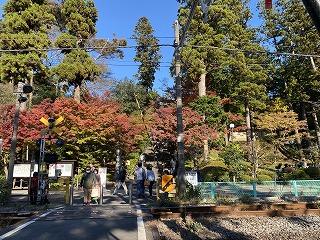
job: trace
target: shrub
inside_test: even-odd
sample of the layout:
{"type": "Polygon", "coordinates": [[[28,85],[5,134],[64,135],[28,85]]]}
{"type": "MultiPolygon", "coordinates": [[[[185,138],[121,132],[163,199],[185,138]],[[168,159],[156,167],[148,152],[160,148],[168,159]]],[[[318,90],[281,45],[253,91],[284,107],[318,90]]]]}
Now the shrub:
{"type": "Polygon", "coordinates": [[[229,182],[230,180],[229,172],[227,171],[226,171],[216,179],[220,182],[229,182]]]}
{"type": "Polygon", "coordinates": [[[302,169],[298,169],[291,173],[283,173],[279,174],[279,180],[287,181],[288,180],[310,180],[310,176],[306,174],[304,170],[302,169]]]}
{"type": "MultiPolygon", "coordinates": [[[[203,181],[208,182],[216,182],[221,181],[221,178],[226,179],[226,173],[228,173],[228,171],[227,167],[223,166],[207,166],[202,169],[201,170],[203,181]]],[[[228,179],[227,181],[229,181],[229,176],[228,179]]]]}
{"type": "Polygon", "coordinates": [[[258,175],[257,178],[259,181],[272,181],[273,180],[272,177],[271,177],[267,175],[258,175]]]}
{"type": "Polygon", "coordinates": [[[188,200],[201,199],[201,191],[200,187],[191,185],[190,183],[186,182],[186,187],[185,200],[188,200]]]}
{"type": "Polygon", "coordinates": [[[11,189],[9,183],[8,184],[7,180],[5,176],[0,176],[0,203],[5,204],[3,203],[8,203],[10,201],[11,197],[11,189]]]}
{"type": "Polygon", "coordinates": [[[310,178],[315,180],[320,179],[320,169],[316,167],[307,167],[309,168],[305,168],[304,171],[306,174],[310,176],[310,178]]]}

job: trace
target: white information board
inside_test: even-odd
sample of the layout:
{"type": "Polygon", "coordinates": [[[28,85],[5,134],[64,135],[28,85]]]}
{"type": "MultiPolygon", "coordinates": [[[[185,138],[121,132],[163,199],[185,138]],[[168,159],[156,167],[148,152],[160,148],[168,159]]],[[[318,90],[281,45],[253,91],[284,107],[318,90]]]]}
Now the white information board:
{"type": "Polygon", "coordinates": [[[101,184],[103,187],[106,187],[106,180],[107,172],[107,168],[99,168],[98,171],[99,176],[100,174],[101,184]]]}
{"type": "Polygon", "coordinates": [[[187,181],[194,186],[196,186],[198,184],[198,180],[197,173],[196,171],[191,171],[193,172],[185,172],[185,180],[187,181]]]}
{"type": "Polygon", "coordinates": [[[57,163],[55,164],[50,164],[49,167],[49,177],[72,177],[73,175],[73,163],[57,163]]]}
{"type": "Polygon", "coordinates": [[[14,164],[14,168],[13,175],[14,178],[23,177],[28,177],[32,176],[34,172],[38,172],[38,164],[33,164],[33,169],[30,168],[32,167],[31,163],[26,163],[28,164],[14,164]],[[30,172],[31,170],[31,174],[30,172]]]}

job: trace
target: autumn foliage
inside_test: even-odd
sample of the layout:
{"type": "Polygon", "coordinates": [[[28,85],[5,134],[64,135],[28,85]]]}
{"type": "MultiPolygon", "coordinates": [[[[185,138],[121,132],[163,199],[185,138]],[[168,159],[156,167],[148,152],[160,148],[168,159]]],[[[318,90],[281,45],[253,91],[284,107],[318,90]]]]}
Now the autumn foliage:
{"type": "MultiPolygon", "coordinates": [[[[130,119],[126,114],[120,113],[120,106],[106,96],[86,96],[82,103],[77,103],[74,99],[66,98],[57,99],[54,103],[47,99],[40,104],[35,106],[29,111],[21,111],[19,120],[18,137],[18,150],[24,145],[28,144],[30,148],[34,148],[36,140],[40,137],[40,132],[47,127],[40,121],[41,117],[48,119],[52,117],[56,119],[61,116],[65,119],[57,127],[63,132],[60,137],[65,141],[65,145],[60,150],[61,156],[65,159],[77,159],[85,161],[100,161],[102,157],[110,158],[114,158],[114,153],[117,147],[127,152],[133,150],[136,144],[135,140],[135,136],[140,134],[143,130],[143,126],[133,125],[130,119]]],[[[3,139],[3,147],[6,152],[10,148],[13,126],[14,106],[1,106],[1,126],[0,135],[3,139]]],[[[51,137],[53,141],[59,137],[53,131],[45,137],[51,137]]],[[[54,149],[54,144],[51,144],[54,149]]]]}
{"type": "MultiPolygon", "coordinates": [[[[203,146],[203,140],[215,140],[218,136],[218,132],[207,125],[202,123],[203,121],[203,117],[195,111],[188,107],[183,107],[183,114],[184,142],[186,147],[191,146],[203,146]]],[[[158,140],[161,139],[166,139],[175,142],[177,137],[177,122],[176,107],[162,107],[154,113],[153,121],[151,125],[151,130],[153,138],[158,140]]]]}

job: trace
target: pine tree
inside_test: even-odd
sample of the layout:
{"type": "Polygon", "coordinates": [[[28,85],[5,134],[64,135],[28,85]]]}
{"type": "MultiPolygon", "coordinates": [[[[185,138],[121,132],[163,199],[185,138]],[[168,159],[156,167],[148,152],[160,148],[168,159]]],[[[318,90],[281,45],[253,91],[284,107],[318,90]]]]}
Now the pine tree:
{"type": "Polygon", "coordinates": [[[149,21],[146,17],[141,17],[136,25],[134,32],[133,37],[136,41],[138,45],[136,48],[136,55],[134,59],[135,62],[139,62],[141,63],[138,69],[138,74],[135,75],[141,84],[141,85],[145,87],[147,93],[152,89],[154,83],[156,70],[159,70],[160,66],[159,60],[163,57],[159,53],[160,49],[158,43],[158,39],[153,35],[154,31],[149,21]]]}

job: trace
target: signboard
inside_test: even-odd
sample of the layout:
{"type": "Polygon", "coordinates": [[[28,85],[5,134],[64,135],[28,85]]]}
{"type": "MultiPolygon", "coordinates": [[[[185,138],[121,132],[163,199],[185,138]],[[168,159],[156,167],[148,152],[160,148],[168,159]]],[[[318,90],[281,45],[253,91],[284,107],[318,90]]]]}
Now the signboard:
{"type": "Polygon", "coordinates": [[[197,172],[195,171],[191,171],[193,172],[185,172],[185,180],[187,181],[194,186],[196,186],[198,183],[198,179],[197,172]]]}
{"type": "Polygon", "coordinates": [[[38,164],[34,164],[34,166],[32,170],[31,167],[31,163],[26,163],[28,164],[14,164],[13,176],[14,178],[23,177],[29,177],[33,175],[33,172],[38,172],[38,164]],[[31,175],[30,173],[31,170],[31,175]]]}
{"type": "Polygon", "coordinates": [[[107,172],[107,168],[99,168],[98,171],[99,176],[100,174],[101,184],[103,187],[106,187],[106,180],[107,172]]]}
{"type": "Polygon", "coordinates": [[[162,191],[166,192],[170,192],[174,190],[175,189],[175,185],[173,183],[173,175],[163,175],[162,178],[162,183],[161,185],[162,191]]]}
{"type": "Polygon", "coordinates": [[[49,167],[49,177],[72,177],[73,175],[73,163],[57,163],[55,164],[50,164],[49,167]]]}

